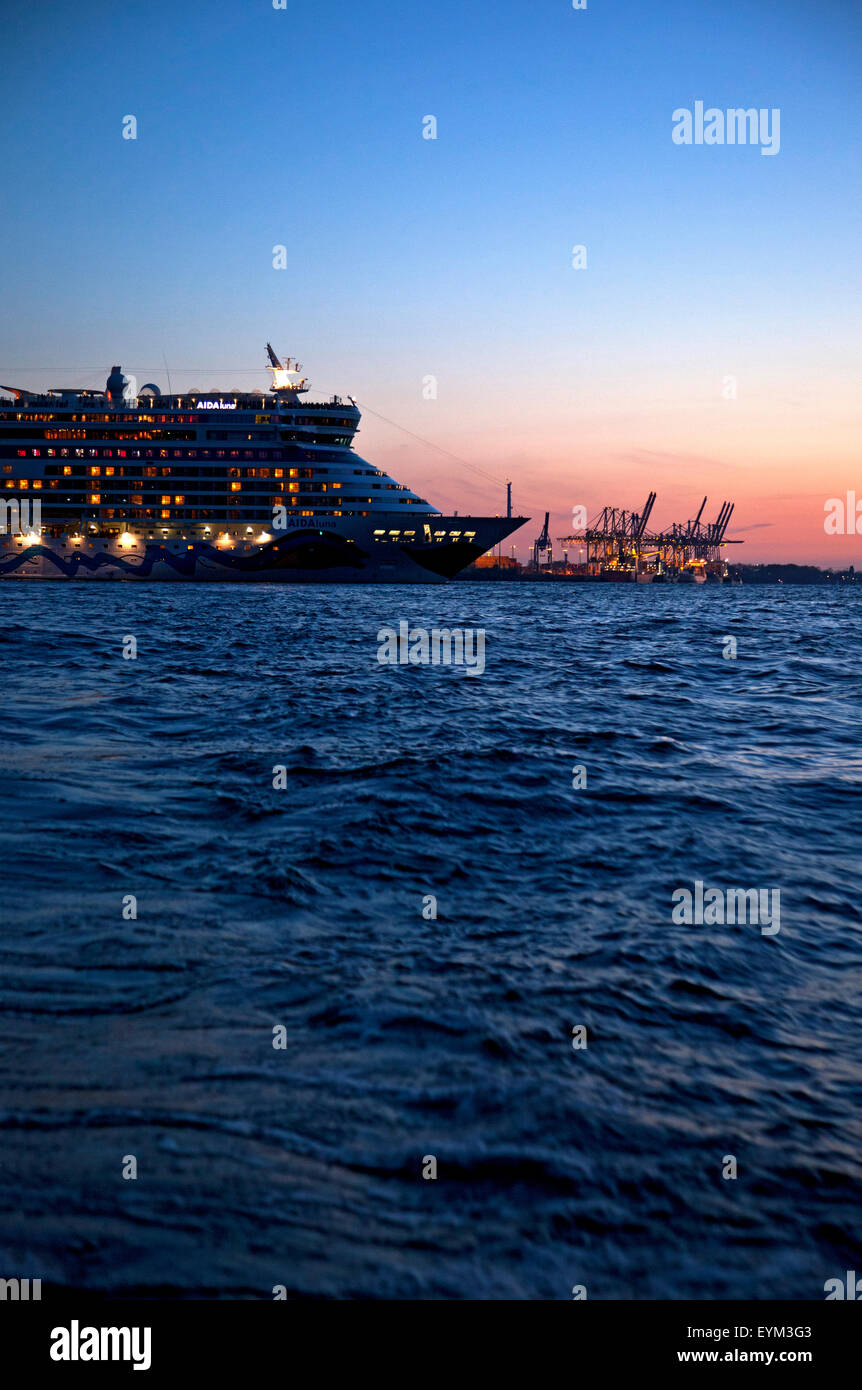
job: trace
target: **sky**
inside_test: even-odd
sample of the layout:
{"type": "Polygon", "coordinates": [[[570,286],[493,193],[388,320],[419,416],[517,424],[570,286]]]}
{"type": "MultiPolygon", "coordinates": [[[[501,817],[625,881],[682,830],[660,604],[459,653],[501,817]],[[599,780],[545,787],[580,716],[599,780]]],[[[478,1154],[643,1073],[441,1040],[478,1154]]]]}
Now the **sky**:
{"type": "Polygon", "coordinates": [[[567,0],[434,0],[434,4],[327,0],[276,9],[270,0],[49,3],[4,14],[0,95],[0,382],[28,387],[102,385],[112,364],[165,388],[267,386],[265,341],[302,361],[315,397],[351,393],[365,410],[356,449],[446,512],[501,513],[511,478],[515,511],[532,519],[512,540],[522,560],[549,509],[553,538],[569,534],[573,506],[640,508],[651,488],[658,492],[652,525],[691,518],[707,494],[706,517],[734,499],[732,559],[843,565],[862,562],[862,534],[826,535],[826,501],[862,490],[860,454],[860,248],[862,244],[862,4],[852,0],[591,0],[579,11],[567,0]],[[780,146],[674,143],[674,111],[704,107],[779,110],[780,146]]]}

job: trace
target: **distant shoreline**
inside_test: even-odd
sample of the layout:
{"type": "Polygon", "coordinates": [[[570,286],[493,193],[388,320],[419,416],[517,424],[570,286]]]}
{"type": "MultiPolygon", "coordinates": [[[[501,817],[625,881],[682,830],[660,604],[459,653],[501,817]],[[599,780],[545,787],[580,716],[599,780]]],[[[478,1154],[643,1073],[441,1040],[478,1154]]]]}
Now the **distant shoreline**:
{"type": "MultiPolygon", "coordinates": [[[[765,563],[761,564],[732,564],[727,566],[728,576],[744,585],[778,584],[847,586],[860,584],[862,578],[853,565],[844,570],[823,569],[817,566],[788,563],[765,563]]],[[[557,584],[574,583],[601,583],[605,581],[579,578],[572,580],[564,576],[538,575],[522,567],[472,566],[454,576],[458,580],[471,580],[499,582],[545,582],[557,584]]]]}

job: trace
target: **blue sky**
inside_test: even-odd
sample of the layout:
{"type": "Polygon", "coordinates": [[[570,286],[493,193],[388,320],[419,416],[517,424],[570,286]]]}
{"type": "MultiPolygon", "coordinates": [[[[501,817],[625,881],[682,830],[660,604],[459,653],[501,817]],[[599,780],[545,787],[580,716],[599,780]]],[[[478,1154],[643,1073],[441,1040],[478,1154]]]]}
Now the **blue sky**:
{"type": "MultiPolygon", "coordinates": [[[[163,354],[176,386],[263,384],[263,342],[299,356],[319,391],[342,390],[497,477],[514,476],[526,502],[566,512],[571,498],[636,505],[652,480],[637,451],[662,455],[662,487],[682,504],[691,468],[719,487],[726,476],[748,488],[754,510],[778,484],[762,460],[767,439],[780,474],[779,424],[795,414],[794,440],[830,440],[836,481],[852,486],[852,433],[858,438],[861,10],[848,3],[609,3],[480,3],[323,0],[277,12],[270,2],[112,5],[31,5],[5,18],[0,118],[4,135],[0,379],[33,384],[100,384],[113,361],[164,384],[163,354]],[[702,98],[708,105],[781,108],[781,154],[769,159],[756,148],[677,148],[670,139],[672,111],[702,98]],[[715,414],[716,381],[737,374],[742,405],[733,419],[715,414]],[[572,270],[572,245],[587,245],[588,269],[572,270]],[[272,269],[273,245],[288,246],[288,270],[272,269]],[[438,140],[422,140],[422,117],[437,116],[438,140]],[[137,116],[138,139],[121,139],[124,115],[137,116]],[[438,400],[422,400],[421,380],[436,375],[438,400]]],[[[478,477],[368,417],[360,447],[443,505],[499,505],[478,477]]],[[[788,475],[809,478],[809,456],[799,444],[788,475]]]]}

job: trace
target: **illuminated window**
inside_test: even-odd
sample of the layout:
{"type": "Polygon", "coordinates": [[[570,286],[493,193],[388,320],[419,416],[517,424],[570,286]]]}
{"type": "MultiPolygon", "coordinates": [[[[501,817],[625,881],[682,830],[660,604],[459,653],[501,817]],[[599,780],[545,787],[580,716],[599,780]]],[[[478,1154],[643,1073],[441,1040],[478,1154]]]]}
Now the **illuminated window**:
{"type": "Polygon", "coordinates": [[[174,505],[181,505],[185,503],[185,495],[174,495],[174,505]]]}
{"type": "Polygon", "coordinates": [[[163,508],[160,512],[160,516],[163,518],[170,518],[171,513],[169,508],[163,508]]]}
{"type": "Polygon", "coordinates": [[[233,492],[237,492],[241,490],[241,482],[237,481],[233,481],[230,485],[230,490],[233,492]]]}
{"type": "Polygon", "coordinates": [[[93,493],[88,495],[88,502],[92,505],[96,505],[100,503],[100,499],[101,495],[97,493],[93,493]]]}
{"type": "Polygon", "coordinates": [[[160,501],[164,505],[169,504],[171,500],[170,494],[165,495],[161,495],[160,501]]]}
{"type": "Polygon", "coordinates": [[[90,466],[89,470],[90,476],[98,476],[101,470],[99,466],[90,466]]]}

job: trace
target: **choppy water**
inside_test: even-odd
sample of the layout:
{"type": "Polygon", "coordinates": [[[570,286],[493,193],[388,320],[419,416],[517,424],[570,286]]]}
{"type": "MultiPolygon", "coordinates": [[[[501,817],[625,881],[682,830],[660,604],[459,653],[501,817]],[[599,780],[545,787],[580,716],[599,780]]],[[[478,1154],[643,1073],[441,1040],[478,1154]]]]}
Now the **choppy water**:
{"type": "Polygon", "coordinates": [[[301,1296],[567,1298],[578,1283],[594,1298],[823,1298],[824,1280],[862,1266],[860,1231],[860,642],[860,591],[481,584],[373,589],[2,583],[4,921],[0,965],[0,1274],[101,1291],[270,1297],[276,1283],[301,1296]],[[403,618],[428,628],[466,624],[487,630],[487,671],[378,665],[376,631],[403,618]],[[671,892],[699,878],[709,885],[781,888],[781,929],[673,925],[671,892]],[[122,660],[123,635],[137,635],[138,659],[122,660]],[[576,1024],[588,1025],[587,1051],[571,1048],[576,1024]],[[137,896],[138,920],[122,919],[125,894],[137,896]],[[124,1155],[137,1157],[137,1181],[121,1178],[124,1155]],[[422,1180],[425,1155],[437,1156],[438,1180],[422,1180]],[[425,894],[437,896],[438,920],[422,918],[425,894]],[[572,790],[572,766],[587,768],[587,788],[572,790]],[[722,658],[724,636],[738,638],[737,660],[722,658]],[[720,1176],[727,1154],[738,1160],[736,1181],[720,1176]],[[271,785],[276,764],[288,768],[286,789],[271,785]]]}

